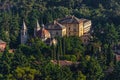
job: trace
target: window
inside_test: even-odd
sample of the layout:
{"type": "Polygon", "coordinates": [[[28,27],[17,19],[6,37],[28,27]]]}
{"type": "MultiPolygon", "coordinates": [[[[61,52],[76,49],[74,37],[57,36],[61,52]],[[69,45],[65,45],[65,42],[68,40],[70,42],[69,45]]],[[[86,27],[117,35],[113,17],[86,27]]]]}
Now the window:
{"type": "Polygon", "coordinates": [[[60,33],[56,32],[56,36],[57,35],[60,33]]]}
{"type": "Polygon", "coordinates": [[[69,34],[70,36],[70,31],[69,34]]]}
{"type": "Polygon", "coordinates": [[[75,33],[77,31],[75,27],[73,30],[75,33]]]}
{"type": "Polygon", "coordinates": [[[70,26],[69,29],[70,31],[70,26]]]}

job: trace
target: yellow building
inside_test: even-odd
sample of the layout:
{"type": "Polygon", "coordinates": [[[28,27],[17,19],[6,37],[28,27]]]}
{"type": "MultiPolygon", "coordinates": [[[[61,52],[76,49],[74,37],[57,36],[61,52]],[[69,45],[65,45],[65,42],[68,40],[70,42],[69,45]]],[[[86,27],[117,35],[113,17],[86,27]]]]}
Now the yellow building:
{"type": "Polygon", "coordinates": [[[86,34],[90,33],[92,24],[91,21],[91,20],[86,19],[82,18],[79,20],[83,21],[83,33],[86,34]]]}
{"type": "Polygon", "coordinates": [[[81,39],[84,44],[88,44],[90,40],[91,36],[90,32],[91,32],[92,23],[91,20],[86,19],[82,18],[80,19],[83,23],[83,37],[82,35],[81,39]]]}
{"type": "Polygon", "coordinates": [[[60,19],[53,21],[55,22],[50,23],[45,26],[46,28],[50,33],[52,38],[56,37],[57,36],[61,37],[66,36],[74,36],[83,37],[88,36],[89,33],[91,28],[91,20],[81,18],[81,19],[78,18],[74,16],[67,16],[64,18],[60,19]]]}
{"type": "Polygon", "coordinates": [[[59,19],[58,22],[66,27],[66,35],[69,36],[78,36],[79,37],[83,35],[83,21],[74,16],[68,16],[62,19],[59,19]]]}
{"type": "Polygon", "coordinates": [[[51,38],[58,37],[56,36],[62,37],[66,35],[66,27],[63,25],[62,25],[56,21],[52,22],[54,23],[50,23],[46,25],[46,29],[50,32],[51,36],[51,38]]]}

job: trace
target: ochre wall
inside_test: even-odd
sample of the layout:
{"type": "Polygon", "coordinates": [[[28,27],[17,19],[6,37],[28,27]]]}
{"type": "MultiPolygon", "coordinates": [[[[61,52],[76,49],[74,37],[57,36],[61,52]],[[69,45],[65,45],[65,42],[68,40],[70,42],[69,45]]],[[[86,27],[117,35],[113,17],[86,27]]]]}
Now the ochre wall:
{"type": "Polygon", "coordinates": [[[83,23],[82,21],[79,25],[79,37],[83,35],[83,30],[84,32],[83,27],[83,23]]]}
{"type": "Polygon", "coordinates": [[[51,32],[50,33],[52,38],[57,37],[55,36],[59,36],[62,37],[66,35],[66,27],[65,29],[59,30],[52,30],[52,29],[47,31],[51,32]]]}
{"type": "Polygon", "coordinates": [[[80,24],[77,23],[65,24],[62,25],[66,26],[66,30],[67,36],[78,36],[79,37],[83,35],[83,22],[79,23],[80,24]]]}

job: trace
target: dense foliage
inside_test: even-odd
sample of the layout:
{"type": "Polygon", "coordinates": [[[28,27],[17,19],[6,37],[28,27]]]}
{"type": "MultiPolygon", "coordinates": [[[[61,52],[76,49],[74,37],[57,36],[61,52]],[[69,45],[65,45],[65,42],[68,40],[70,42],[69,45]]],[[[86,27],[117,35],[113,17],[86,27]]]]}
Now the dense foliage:
{"type": "Polygon", "coordinates": [[[5,51],[6,52],[0,53],[0,79],[3,80],[119,80],[120,75],[120,63],[115,61],[115,57],[113,51],[113,46],[118,44],[120,40],[120,8],[120,4],[119,0],[9,0],[0,0],[0,39],[1,39],[7,42],[8,46],[5,51]],[[32,37],[33,35],[33,29],[36,25],[36,22],[38,19],[40,24],[45,24],[53,21],[54,19],[61,18],[65,17],[67,15],[74,15],[79,18],[86,18],[92,20],[92,36],[90,44],[86,46],[83,45],[81,41],[78,37],[70,37],[58,38],[58,43],[56,46],[52,45],[53,46],[48,46],[42,42],[39,38],[34,38],[36,39],[31,38],[28,42],[31,43],[31,46],[27,45],[20,45],[20,29],[22,25],[24,19],[26,23],[28,28],[29,36],[32,37]],[[49,61],[53,59],[60,60],[67,60],[75,62],[80,62],[77,66],[75,65],[62,67],[58,64],[59,65],[55,65],[49,61]],[[10,48],[15,48],[16,50],[14,54],[9,54],[8,49],[10,48]],[[109,69],[113,70],[113,73],[109,72],[109,69]]]}

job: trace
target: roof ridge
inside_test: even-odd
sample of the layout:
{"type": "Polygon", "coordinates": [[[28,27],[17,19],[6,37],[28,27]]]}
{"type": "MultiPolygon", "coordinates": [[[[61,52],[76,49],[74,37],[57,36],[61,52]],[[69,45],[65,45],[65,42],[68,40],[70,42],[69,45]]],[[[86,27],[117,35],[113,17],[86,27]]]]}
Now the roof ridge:
{"type": "Polygon", "coordinates": [[[27,27],[25,21],[23,19],[23,23],[22,28],[23,30],[27,29],[27,27]]]}
{"type": "Polygon", "coordinates": [[[80,19],[74,16],[73,17],[78,23],[80,20],[80,19]]]}
{"type": "Polygon", "coordinates": [[[0,39],[0,43],[7,43],[5,42],[4,41],[0,39]]]}
{"type": "Polygon", "coordinates": [[[80,23],[80,19],[76,17],[73,15],[69,16],[68,16],[57,21],[60,23],[80,23]]]}
{"type": "Polygon", "coordinates": [[[60,18],[56,21],[67,19],[65,18],[71,18],[72,16],[71,14],[70,16],[65,16],[64,18],[60,18]]]}
{"type": "Polygon", "coordinates": [[[66,27],[65,26],[58,22],[55,23],[62,28],[62,29],[66,27]]]}

